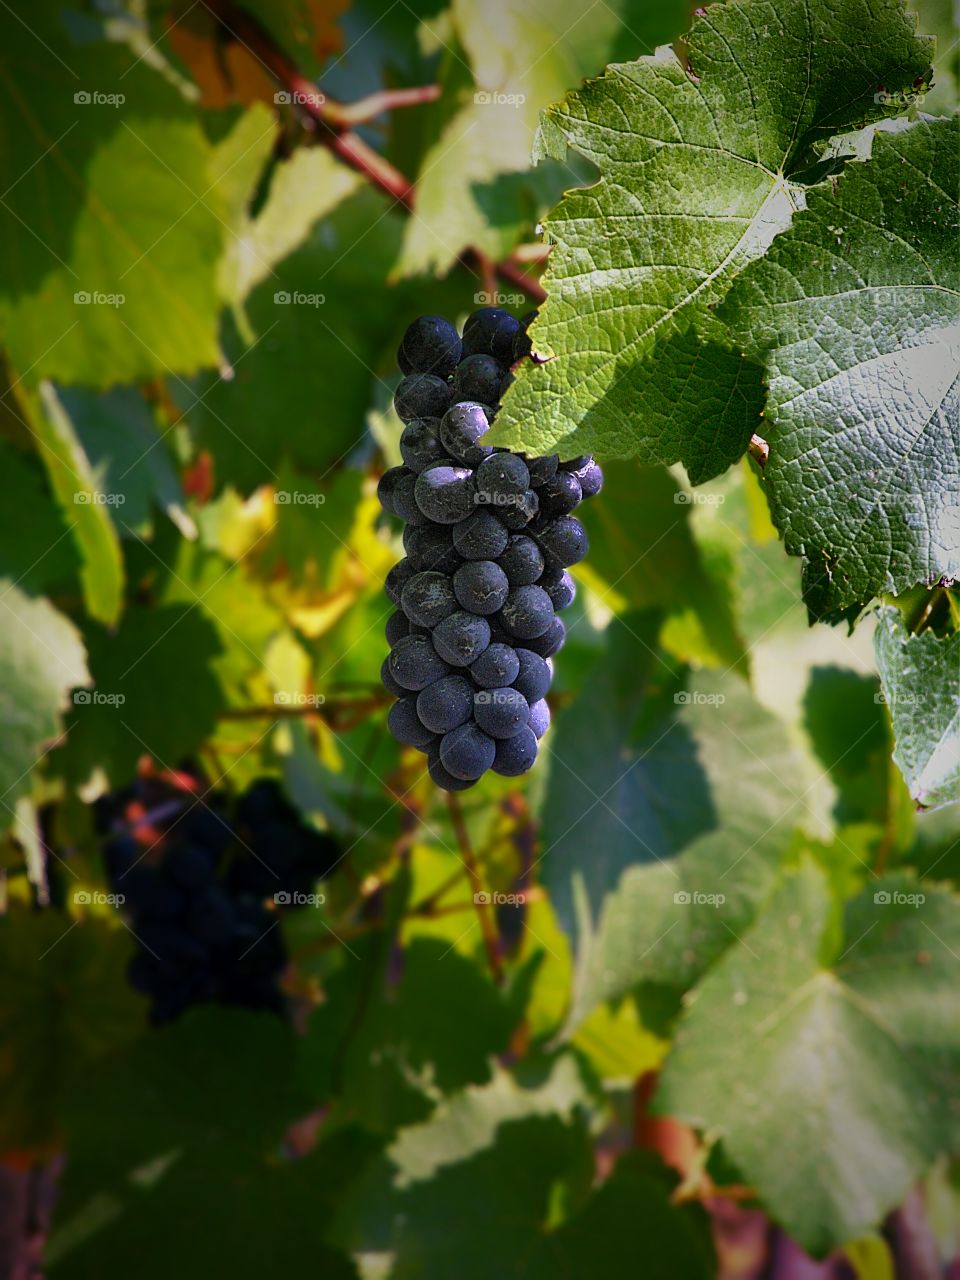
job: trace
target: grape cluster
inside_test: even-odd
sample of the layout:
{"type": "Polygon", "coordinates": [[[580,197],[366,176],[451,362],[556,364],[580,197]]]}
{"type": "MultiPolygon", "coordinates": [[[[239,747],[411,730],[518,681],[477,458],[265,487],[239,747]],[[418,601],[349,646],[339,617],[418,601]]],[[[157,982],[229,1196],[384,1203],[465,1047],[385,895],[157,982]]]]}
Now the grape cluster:
{"type": "Polygon", "coordinates": [[[340,847],[334,838],[304,825],[273,779],[257,779],[231,808],[223,797],[205,796],[202,803],[193,795],[196,780],[182,774],[139,780],[133,786],[95,802],[95,823],[103,837],[105,866],[112,891],[122,896],[122,908],[138,945],[127,975],[133,987],[151,999],[150,1019],[157,1026],[171,1021],[193,1004],[215,1002],[283,1013],[284,999],[277,980],[288,962],[275,908],[295,907],[308,901],[316,880],[328,874],[340,859],[340,847]]]}
{"type": "Polygon", "coordinates": [[[582,499],[601,490],[602,471],[591,457],[528,456],[482,443],[516,361],[530,354],[526,325],[498,307],[472,312],[461,334],[441,316],[422,316],[408,327],[397,354],[402,378],[394,404],[405,426],[399,442],[404,463],[382,475],[377,491],[383,509],[404,522],[404,558],[388,573],[385,590],[396,609],[385,627],[391,650],[380,671],[385,688],[396,697],[387,720],[396,740],[426,753],[433,782],[450,792],[469,788],[488,770],[515,777],[531,769],[551,717],[546,699],[553,675],[553,657],[565,642],[565,627],[557,614],[574,600],[575,585],[568,571],[588,550],[587,533],[572,513],[582,499]]]}

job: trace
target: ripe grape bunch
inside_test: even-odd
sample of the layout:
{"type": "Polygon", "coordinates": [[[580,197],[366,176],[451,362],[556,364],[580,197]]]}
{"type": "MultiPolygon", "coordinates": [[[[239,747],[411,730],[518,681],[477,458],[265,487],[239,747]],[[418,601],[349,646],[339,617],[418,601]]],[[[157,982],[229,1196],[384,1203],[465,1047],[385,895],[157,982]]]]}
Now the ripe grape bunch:
{"type": "Polygon", "coordinates": [[[443,790],[460,791],[472,786],[488,770],[513,778],[531,769],[551,717],[546,699],[553,676],[553,660],[567,634],[558,613],[572,603],[576,589],[568,569],[585,556],[589,545],[584,527],[571,514],[582,499],[601,490],[602,472],[592,457],[529,456],[482,443],[516,362],[531,353],[527,324],[497,307],[472,312],[461,334],[441,316],[422,316],[408,327],[397,354],[403,378],[395,394],[395,407],[405,426],[399,442],[404,463],[383,474],[377,492],[384,510],[403,521],[404,558],[389,572],[384,589],[396,608],[385,628],[391,650],[380,671],[386,689],[397,697],[387,717],[394,738],[427,754],[429,775],[443,790]]]}
{"type": "Polygon", "coordinates": [[[328,875],[341,858],[339,845],[333,837],[306,825],[272,778],[258,779],[229,807],[222,796],[198,798],[203,787],[188,771],[139,779],[131,787],[102,797],[95,805],[95,824],[104,841],[105,867],[112,891],[122,896],[122,908],[138,946],[127,972],[131,986],[151,999],[150,1018],[154,1026],[170,1022],[194,1004],[213,1002],[285,1013],[285,999],[277,981],[288,962],[276,911],[308,902],[316,880],[328,875]]]}

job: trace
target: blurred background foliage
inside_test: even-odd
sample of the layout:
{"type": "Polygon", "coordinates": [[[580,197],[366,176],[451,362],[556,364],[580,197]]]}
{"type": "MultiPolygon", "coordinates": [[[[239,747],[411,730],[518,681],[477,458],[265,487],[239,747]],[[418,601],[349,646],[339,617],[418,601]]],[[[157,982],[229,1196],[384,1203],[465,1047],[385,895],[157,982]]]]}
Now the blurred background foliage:
{"type": "MultiPolygon", "coordinates": [[[[950,1089],[949,999],[959,942],[951,889],[960,873],[958,808],[917,816],[892,760],[868,626],[809,629],[798,567],[782,554],[757,471],[747,460],[694,491],[682,471],[605,460],[606,490],[587,515],[592,555],[579,567],[570,639],[557,665],[554,727],[536,774],[519,782],[490,776],[462,801],[464,825],[384,727],[384,573],[401,554],[399,536],[378,514],[376,475],[398,460],[394,352],[407,322],[439,311],[458,321],[492,300],[524,315],[540,299],[537,224],[565,188],[591,181],[582,161],[530,166],[537,112],[607,64],[648,53],[680,36],[690,16],[681,0],[93,0],[8,11],[0,54],[0,1152],[8,1172],[54,1168],[67,1152],[45,1263],[52,1277],[285,1274],[400,1278],[756,1275],[792,1238],[867,1280],[893,1275],[897,1234],[873,1230],[913,1183],[926,1178],[924,1227],[943,1261],[953,1254],[956,1176],[938,1153],[950,1089]],[[200,1007],[164,1031],[152,1031],[123,974],[132,940],[115,910],[77,899],[105,882],[88,802],[134,777],[144,756],[166,770],[191,761],[221,791],[276,774],[300,810],[343,843],[323,906],[286,920],[292,1020],[200,1007]],[[874,1011],[847,1026],[840,1009],[823,1007],[757,1062],[742,1004],[792,1005],[815,971],[874,1011]],[[938,939],[865,916],[880,877],[938,882],[938,939]],[[855,1115],[857,1142],[838,1152],[818,1127],[831,1108],[799,1123],[789,1092],[807,1074],[826,1083],[839,1121],[855,1115]],[[654,1117],[652,1073],[668,1068],[661,1108],[696,1123],[700,1098],[728,1090],[741,1110],[699,1138],[680,1121],[654,1117]],[[912,948],[923,960],[924,1000],[894,956],[912,948]],[[473,892],[526,894],[526,903],[474,910],[473,892]],[[896,1051],[872,1040],[875,1017],[898,1026],[896,1051]],[[863,930],[875,932],[855,972],[847,971],[863,930]],[[725,910],[682,895],[724,893],[725,910]],[[731,1258],[753,1256],[758,1270],[733,1272],[731,1258]]],[[[942,37],[934,111],[950,103],[956,64],[949,6],[923,0],[924,29],[942,37]]]]}

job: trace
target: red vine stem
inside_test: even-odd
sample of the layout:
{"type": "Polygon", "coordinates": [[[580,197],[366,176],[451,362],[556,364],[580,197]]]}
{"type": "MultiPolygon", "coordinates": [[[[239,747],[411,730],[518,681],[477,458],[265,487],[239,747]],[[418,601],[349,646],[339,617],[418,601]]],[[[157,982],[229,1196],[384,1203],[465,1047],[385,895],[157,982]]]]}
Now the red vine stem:
{"type": "MultiPolygon", "coordinates": [[[[349,128],[390,108],[435,100],[439,95],[438,85],[405,90],[389,90],[348,105],[337,103],[326,96],[299,69],[275,43],[263,25],[231,0],[199,0],[229,35],[249,49],[284,88],[323,144],[342,161],[410,212],[414,205],[414,183],[349,128]]],[[[541,285],[512,262],[495,263],[496,273],[540,304],[547,295],[541,285]]],[[[484,278],[484,260],[478,251],[471,248],[459,256],[460,264],[484,278]]]]}

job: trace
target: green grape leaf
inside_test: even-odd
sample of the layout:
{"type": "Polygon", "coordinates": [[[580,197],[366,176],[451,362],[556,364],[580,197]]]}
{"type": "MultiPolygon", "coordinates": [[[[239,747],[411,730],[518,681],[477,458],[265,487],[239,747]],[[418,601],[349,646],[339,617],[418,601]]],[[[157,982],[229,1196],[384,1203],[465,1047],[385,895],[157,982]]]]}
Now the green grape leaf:
{"type": "Polygon", "coordinates": [[[785,879],[755,922],[693,993],[664,1069],[656,1107],[721,1136],[726,1152],[778,1220],[805,1249],[817,1256],[875,1227],[939,1153],[954,1147],[960,1130],[957,1088],[960,1077],[960,1023],[955,1016],[956,958],[960,943],[960,907],[948,892],[901,877],[878,880],[848,905],[842,933],[834,928],[832,903],[823,872],[808,865],[785,879]]]}
{"type": "Polygon", "coordinates": [[[849,164],[840,178],[808,192],[808,207],[766,255],[742,274],[721,310],[741,348],[767,362],[770,455],[764,474],[772,512],[790,554],[803,555],[805,596],[814,614],[837,611],[878,594],[960,577],[960,323],[960,272],[956,251],[958,163],[958,120],[919,123],[894,133],[875,131],[870,161],[849,164]]]}
{"type": "Polygon", "coordinates": [[[32,434],[47,470],[51,486],[65,520],[70,527],[81,558],[80,578],[86,606],[90,616],[104,623],[114,623],[122,607],[123,585],[123,563],[118,534],[109,513],[119,496],[102,489],[73,422],[52,385],[44,381],[38,390],[28,389],[22,382],[14,391],[25,416],[24,422],[32,434]]]}
{"type": "Polygon", "coordinates": [[[209,179],[210,147],[191,108],[166,78],[121,45],[91,38],[75,45],[67,37],[57,6],[35,6],[29,20],[11,23],[0,54],[0,104],[5,125],[0,138],[6,189],[0,211],[0,237],[7,261],[0,290],[0,330],[14,366],[31,377],[101,386],[174,372],[188,373],[218,362],[216,272],[224,231],[217,194],[209,179]]]}
{"type": "Polygon", "coordinates": [[[542,211],[554,203],[570,180],[570,167],[551,161],[530,173],[530,152],[540,111],[613,58],[648,51],[682,31],[687,7],[678,0],[652,5],[636,0],[618,0],[587,12],[576,0],[524,0],[501,0],[486,6],[455,0],[451,21],[458,48],[449,50],[441,79],[443,93],[433,110],[439,135],[422,159],[417,185],[416,217],[408,221],[399,270],[406,274],[447,269],[466,246],[475,246],[497,261],[532,231],[542,211]]]}
{"type": "Polygon", "coordinates": [[[663,468],[638,468],[634,463],[616,462],[604,466],[604,491],[599,501],[586,503],[579,511],[590,538],[590,554],[584,572],[610,607],[619,596],[635,609],[657,607],[668,613],[692,614],[702,638],[697,657],[714,665],[733,666],[746,662],[745,644],[738,632],[729,594],[704,564],[691,531],[689,496],[663,468]]]}
{"type": "Polygon", "coordinates": [[[960,631],[941,637],[928,630],[916,635],[909,634],[899,610],[889,607],[881,610],[874,641],[883,694],[891,716],[896,744],[893,757],[918,808],[930,809],[960,801],[960,631]]]}
{"type": "Polygon", "coordinates": [[[695,672],[682,679],[657,652],[658,615],[632,614],[611,623],[609,647],[572,706],[560,714],[545,747],[549,757],[549,775],[542,810],[544,850],[543,878],[564,929],[576,942],[573,1004],[567,1022],[573,1028],[601,1001],[624,994],[640,981],[688,986],[748,923],[776,878],[793,828],[804,815],[805,770],[787,741],[783,726],[755,703],[738,675],[695,672]]]}
{"type": "Polygon", "coordinates": [[[224,703],[222,687],[210,667],[221,648],[213,623],[195,606],[174,604],[151,607],[133,606],[127,610],[115,634],[90,626],[86,636],[94,689],[76,696],[73,721],[60,765],[71,779],[82,783],[99,767],[113,786],[120,785],[133,776],[138,758],[147,753],[168,768],[176,767],[210,735],[224,703]]]}
{"type": "Polygon", "coordinates": [[[303,242],[316,222],[360,186],[362,180],[322,148],[302,148],[273,168],[267,199],[254,215],[248,208],[264,163],[274,146],[277,120],[263,104],[254,104],[215,150],[213,163],[228,205],[228,216],[233,234],[228,237],[220,267],[220,287],[225,300],[235,304],[242,303],[253,287],[275,274],[273,268],[303,242]]]}
{"type": "Polygon", "coordinates": [[[13,580],[30,595],[73,579],[80,566],[79,554],[68,523],[53,498],[45,469],[35,453],[24,453],[5,441],[0,441],[0,470],[7,488],[4,502],[0,506],[0,577],[13,580]]]}
{"type": "Polygon", "coordinates": [[[69,689],[90,682],[83,646],[74,626],[44,599],[30,600],[15,584],[0,580],[0,721],[4,726],[0,741],[0,827],[5,830],[13,819],[15,800],[28,789],[28,776],[40,752],[63,731],[61,716],[69,689]]]}
{"type": "Polygon", "coordinates": [[[577,0],[530,0],[522,6],[503,0],[479,6],[469,0],[454,0],[451,19],[458,47],[450,50],[441,78],[442,96],[433,110],[439,134],[424,156],[417,182],[417,213],[407,224],[400,270],[407,274],[448,268],[465,248],[475,245],[497,261],[533,230],[541,211],[557,199],[571,176],[567,167],[553,162],[532,173],[528,170],[539,111],[615,57],[649,52],[682,31],[687,14],[683,0],[663,0],[655,6],[639,0],[617,0],[589,11],[577,0]]]}
{"type": "Polygon", "coordinates": [[[568,193],[545,224],[553,248],[544,282],[550,295],[530,333],[546,364],[525,363],[505,398],[493,441],[538,451],[558,445],[566,455],[590,452],[674,463],[680,459],[700,479],[716,473],[736,459],[756,425],[757,381],[753,368],[739,370],[742,348],[733,349],[710,313],[748,262],[763,256],[803,202],[803,190],[792,177],[809,164],[816,141],[894,112],[879,87],[895,92],[928,75],[932,42],[917,39],[900,0],[857,0],[837,10],[807,0],[739,0],[709,8],[695,19],[687,44],[687,65],[668,48],[631,63],[609,66],[605,74],[544,113],[539,152],[562,158],[568,147],[594,161],[602,175],[597,185],[568,193]],[[708,394],[693,401],[687,378],[693,361],[695,383],[708,394]],[[674,411],[647,412],[654,393],[674,411]],[[686,358],[674,365],[678,341],[686,358]],[[730,389],[728,405],[717,388],[730,389]]]}
{"type": "Polygon", "coordinates": [[[196,526],[185,510],[186,500],[169,448],[153,418],[150,408],[136,389],[124,387],[99,395],[77,388],[64,389],[59,396],[88,461],[97,493],[113,495],[114,522],[120,537],[149,537],[153,531],[154,505],[164,511],[186,538],[196,538],[196,526]]]}
{"type": "Polygon", "coordinates": [[[142,1024],[142,1002],[126,984],[124,967],[131,948],[128,932],[91,917],[79,921],[49,908],[38,915],[16,910],[0,920],[0,1135],[0,1152],[54,1142],[61,1134],[62,1108],[66,1091],[91,1062],[130,1039],[142,1024]]]}

